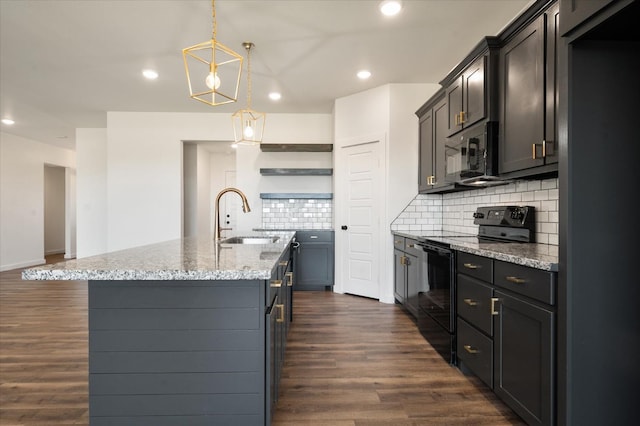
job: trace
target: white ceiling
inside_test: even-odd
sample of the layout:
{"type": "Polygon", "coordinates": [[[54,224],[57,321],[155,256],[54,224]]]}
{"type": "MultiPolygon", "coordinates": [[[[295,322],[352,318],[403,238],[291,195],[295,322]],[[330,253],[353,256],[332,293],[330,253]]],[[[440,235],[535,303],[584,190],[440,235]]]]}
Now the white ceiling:
{"type": "MultiPolygon", "coordinates": [[[[3,131],[47,143],[74,148],[75,128],[106,127],[106,111],[222,112],[231,113],[246,106],[246,77],[243,73],[238,103],[213,108],[189,98],[181,49],[211,39],[211,2],[207,0],[0,0],[0,116],[15,119],[14,126],[1,125],[3,131]],[[155,68],[161,76],[154,82],[141,77],[142,68],[155,68]]],[[[255,110],[267,112],[331,113],[334,99],[389,83],[438,83],[485,35],[495,35],[532,1],[528,0],[404,0],[402,13],[392,18],[382,16],[378,10],[379,0],[256,0],[217,0],[217,41],[244,55],[242,41],[251,41],[256,45],[252,52],[252,103],[255,110]],[[373,76],[367,81],[359,81],[354,74],[361,69],[369,69],[373,76]],[[266,95],[273,90],[282,92],[282,100],[271,102],[266,95]]]]}

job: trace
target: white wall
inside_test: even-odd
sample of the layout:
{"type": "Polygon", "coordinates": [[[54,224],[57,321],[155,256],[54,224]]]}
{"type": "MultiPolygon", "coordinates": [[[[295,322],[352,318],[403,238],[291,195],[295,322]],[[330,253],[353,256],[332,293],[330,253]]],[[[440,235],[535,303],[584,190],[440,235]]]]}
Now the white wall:
{"type": "MultiPolygon", "coordinates": [[[[106,252],[178,238],[182,236],[182,195],[183,187],[182,140],[233,140],[233,130],[229,114],[203,113],[109,112],[107,116],[106,167],[106,192],[104,204],[106,208],[106,226],[93,229],[91,238],[97,241],[106,240],[106,252]]],[[[332,136],[332,114],[268,114],[265,131],[264,143],[330,143],[332,136]]],[[[259,166],[256,162],[260,152],[259,147],[241,146],[236,152],[237,187],[246,193],[253,211],[238,216],[238,230],[249,230],[261,225],[259,166]]],[[[82,161],[99,164],[101,154],[96,151],[82,156],[82,161]]],[[[78,134],[76,142],[78,146],[85,143],[84,135],[91,139],[94,135],[78,134]]],[[[77,194],[81,213],[86,194],[77,194]]],[[[95,197],[90,197],[89,203],[95,202],[95,197]]]]}
{"type": "Polygon", "coordinates": [[[107,129],[83,128],[76,130],[77,186],[77,192],[76,196],[77,206],[75,210],[77,215],[77,257],[79,258],[107,252],[107,129]]]}
{"type": "MultiPolygon", "coordinates": [[[[215,227],[216,213],[213,205],[218,194],[227,187],[231,186],[236,187],[235,174],[236,176],[236,154],[214,153],[210,153],[209,158],[210,184],[208,198],[209,204],[206,206],[202,205],[201,214],[209,216],[209,224],[208,228],[201,231],[213,234],[215,227]]],[[[234,227],[234,232],[237,227],[237,218],[243,214],[241,207],[242,205],[240,197],[234,194],[223,195],[220,201],[220,211],[222,227],[234,227]],[[228,210],[232,216],[230,226],[225,225],[224,215],[228,210]]],[[[256,206],[250,205],[252,211],[256,206]]],[[[203,192],[202,199],[206,196],[203,192]]]]}
{"type": "Polygon", "coordinates": [[[61,167],[45,165],[44,170],[44,249],[46,255],[53,254],[64,253],[65,251],[65,180],[65,168],[61,167]]]}
{"type": "Polygon", "coordinates": [[[198,232],[198,150],[197,145],[189,143],[185,143],[183,149],[183,236],[187,237],[196,236],[198,232]]]}
{"type": "Polygon", "coordinates": [[[44,263],[44,164],[74,168],[76,159],[74,152],[2,132],[0,136],[0,270],[7,270],[44,263]]]}
{"type": "MultiPolygon", "coordinates": [[[[380,260],[378,273],[380,302],[394,303],[393,290],[393,268],[392,237],[390,231],[391,222],[417,194],[418,121],[415,112],[441,86],[434,84],[417,84],[407,85],[395,84],[383,86],[336,100],[334,112],[335,124],[334,161],[335,169],[334,182],[341,182],[341,172],[344,166],[341,156],[341,148],[354,142],[380,139],[383,146],[382,168],[384,176],[380,222],[379,226],[380,244],[378,255],[380,260]]],[[[336,234],[336,279],[339,280],[344,266],[339,261],[347,256],[343,249],[344,239],[339,230],[336,234]]],[[[343,220],[342,205],[345,201],[344,192],[338,186],[335,191],[335,214],[337,227],[343,220]]],[[[342,283],[336,282],[336,290],[340,291],[342,283]]]]}

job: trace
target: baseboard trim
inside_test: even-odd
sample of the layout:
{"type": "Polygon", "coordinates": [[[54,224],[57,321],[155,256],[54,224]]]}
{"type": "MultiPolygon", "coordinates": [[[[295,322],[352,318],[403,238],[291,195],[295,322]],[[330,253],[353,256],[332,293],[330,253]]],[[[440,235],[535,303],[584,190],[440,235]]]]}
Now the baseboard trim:
{"type": "Polygon", "coordinates": [[[1,272],[17,269],[29,267],[33,266],[42,265],[46,263],[46,259],[42,257],[42,259],[33,260],[25,262],[23,262],[12,264],[0,265],[0,271],[3,271],[1,272]]]}

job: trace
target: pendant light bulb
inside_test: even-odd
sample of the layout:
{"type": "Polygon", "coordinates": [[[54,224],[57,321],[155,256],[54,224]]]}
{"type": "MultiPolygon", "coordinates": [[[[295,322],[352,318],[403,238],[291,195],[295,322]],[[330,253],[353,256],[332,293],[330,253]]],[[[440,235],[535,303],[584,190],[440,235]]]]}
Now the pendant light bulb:
{"type": "Polygon", "coordinates": [[[212,90],[216,90],[220,87],[221,83],[220,79],[217,74],[212,71],[207,76],[205,80],[205,83],[208,88],[212,90]]]}
{"type": "Polygon", "coordinates": [[[244,137],[248,139],[253,138],[254,134],[254,131],[250,121],[247,121],[246,125],[243,131],[244,137]]]}

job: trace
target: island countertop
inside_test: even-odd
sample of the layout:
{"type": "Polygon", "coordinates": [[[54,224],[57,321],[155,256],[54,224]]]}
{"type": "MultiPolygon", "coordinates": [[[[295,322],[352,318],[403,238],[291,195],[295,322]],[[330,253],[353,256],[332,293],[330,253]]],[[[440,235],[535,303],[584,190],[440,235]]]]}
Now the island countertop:
{"type": "Polygon", "coordinates": [[[275,236],[279,237],[276,242],[267,244],[234,244],[216,243],[212,237],[192,237],[167,241],[123,250],[26,269],[22,273],[23,280],[206,280],[246,280],[269,279],[273,268],[294,237],[295,232],[249,232],[233,235],[243,237],[252,236],[256,237],[275,236]]]}

